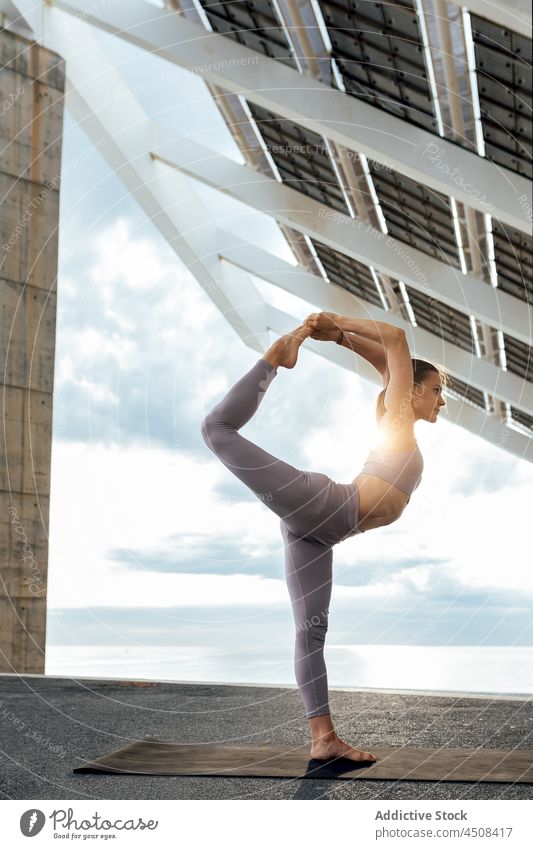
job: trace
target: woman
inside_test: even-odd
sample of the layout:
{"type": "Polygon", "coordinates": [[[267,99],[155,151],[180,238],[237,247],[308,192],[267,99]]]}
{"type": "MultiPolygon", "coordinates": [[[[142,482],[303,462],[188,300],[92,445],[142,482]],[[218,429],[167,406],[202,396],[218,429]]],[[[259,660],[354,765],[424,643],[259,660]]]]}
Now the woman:
{"type": "Polygon", "coordinates": [[[443,403],[442,386],[449,381],[444,371],[425,361],[412,360],[404,331],[384,322],[352,318],[328,312],[312,313],[301,326],[278,339],[208,414],[202,422],[201,431],[204,441],[230,471],[251,489],[279,517],[285,552],[285,572],[296,628],[294,664],[296,680],[304,704],[312,738],[311,757],[321,759],[344,757],[357,761],[376,761],[375,755],[355,748],[340,739],[334,731],[328,701],[327,674],[323,656],[332,586],[332,547],[350,536],[393,522],[401,515],[413,490],[420,482],[423,461],[414,436],[414,423],[419,419],[434,422],[443,403]],[[349,484],[336,483],[325,474],[297,469],[265,451],[238,433],[254,414],[279,367],[294,368],[300,345],[308,337],[341,344],[364,356],[380,372],[384,387],[378,398],[376,415],[381,438],[380,447],[372,451],[360,474],[349,484]]]}

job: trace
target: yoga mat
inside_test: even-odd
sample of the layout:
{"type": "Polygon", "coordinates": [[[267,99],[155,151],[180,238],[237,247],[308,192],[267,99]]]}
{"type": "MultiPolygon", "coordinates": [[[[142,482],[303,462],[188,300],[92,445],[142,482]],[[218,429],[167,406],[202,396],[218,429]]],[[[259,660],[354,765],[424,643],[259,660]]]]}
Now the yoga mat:
{"type": "Polygon", "coordinates": [[[157,775],[247,776],[251,777],[369,779],[452,781],[480,781],[533,783],[533,749],[486,749],[382,747],[367,747],[379,759],[374,763],[356,763],[340,757],[327,762],[310,758],[308,745],[297,747],[261,745],[175,744],[152,738],[145,738],[73,769],[75,773],[98,772],[120,774],[157,775]]]}

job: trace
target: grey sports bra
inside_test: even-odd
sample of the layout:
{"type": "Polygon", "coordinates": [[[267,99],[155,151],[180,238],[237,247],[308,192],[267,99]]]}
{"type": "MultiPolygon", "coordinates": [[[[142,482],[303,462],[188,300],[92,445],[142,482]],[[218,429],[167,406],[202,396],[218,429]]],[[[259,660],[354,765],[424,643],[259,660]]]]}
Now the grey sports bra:
{"type": "Polygon", "coordinates": [[[424,465],[422,455],[417,444],[415,449],[411,451],[384,451],[380,449],[371,449],[362,471],[365,474],[371,474],[390,483],[409,495],[417,488],[420,482],[424,465]]]}

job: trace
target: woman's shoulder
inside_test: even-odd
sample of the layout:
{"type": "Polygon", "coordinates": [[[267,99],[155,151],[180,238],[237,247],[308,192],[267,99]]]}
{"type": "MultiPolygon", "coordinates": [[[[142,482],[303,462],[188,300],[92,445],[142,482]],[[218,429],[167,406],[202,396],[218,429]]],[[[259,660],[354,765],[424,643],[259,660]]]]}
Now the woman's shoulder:
{"type": "Polygon", "coordinates": [[[392,415],[387,411],[382,417],[378,427],[378,439],[379,449],[383,451],[410,451],[415,450],[418,446],[415,438],[414,429],[414,417],[409,416],[403,417],[401,421],[397,415],[392,415]]]}

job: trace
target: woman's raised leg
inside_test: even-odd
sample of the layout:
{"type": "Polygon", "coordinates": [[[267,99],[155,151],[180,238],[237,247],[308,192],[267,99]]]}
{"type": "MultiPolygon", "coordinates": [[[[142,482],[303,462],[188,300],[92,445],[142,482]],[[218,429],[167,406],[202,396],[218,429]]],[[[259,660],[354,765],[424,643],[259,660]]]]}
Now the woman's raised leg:
{"type": "MultiPolygon", "coordinates": [[[[327,487],[328,479],[326,475],[312,474],[300,470],[269,453],[241,435],[238,430],[249,421],[257,409],[277,372],[276,360],[269,361],[261,357],[235,384],[226,395],[205,417],[201,426],[201,434],[206,444],[229,470],[247,486],[294,531],[305,533],[306,529],[312,528],[313,519],[320,506],[320,499],[327,487]]],[[[310,332],[305,330],[301,335],[300,344],[310,332]]]]}

